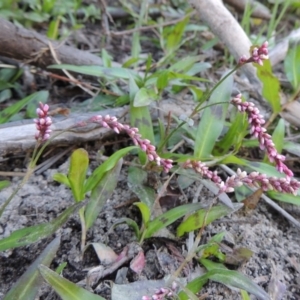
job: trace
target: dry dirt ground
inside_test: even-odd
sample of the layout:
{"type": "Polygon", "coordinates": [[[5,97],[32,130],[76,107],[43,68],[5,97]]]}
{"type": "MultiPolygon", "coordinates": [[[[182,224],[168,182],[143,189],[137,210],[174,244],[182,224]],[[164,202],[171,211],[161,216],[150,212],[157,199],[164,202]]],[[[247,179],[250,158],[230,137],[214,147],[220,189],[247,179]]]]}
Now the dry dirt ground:
{"type": "MultiPolygon", "coordinates": [[[[241,210],[227,217],[218,220],[205,229],[201,243],[205,243],[210,237],[222,231],[227,231],[224,246],[227,253],[234,253],[234,249],[240,247],[247,247],[253,251],[253,256],[247,261],[233,268],[247,275],[264,288],[272,295],[285,288],[286,292],[284,297],[275,299],[300,299],[300,263],[299,244],[300,240],[299,229],[294,227],[264,203],[260,203],[254,211],[247,211],[241,210]]],[[[32,177],[9,206],[0,222],[0,238],[6,237],[17,229],[49,221],[54,218],[65,209],[72,204],[72,197],[69,189],[53,181],[52,175],[58,171],[66,170],[66,163],[61,168],[48,170],[41,175],[32,177]]],[[[126,166],[120,176],[118,186],[100,214],[94,226],[88,233],[87,243],[100,242],[106,243],[118,253],[129,243],[136,240],[133,231],[126,225],[121,225],[112,232],[108,232],[113,223],[122,217],[131,217],[140,223],[140,216],[136,208],[128,203],[136,197],[129,189],[127,184],[126,166]]],[[[98,266],[99,262],[94,252],[90,250],[81,259],[80,246],[80,224],[79,217],[75,213],[58,233],[61,237],[61,246],[51,266],[54,270],[61,262],[67,262],[67,267],[63,270],[63,275],[74,283],[85,279],[87,273],[86,268],[98,266]]],[[[160,238],[152,238],[143,245],[146,258],[146,266],[139,278],[128,270],[124,283],[148,279],[159,279],[175,271],[174,265],[179,264],[172,252],[172,246],[180,252],[184,249],[185,239],[175,240],[160,238]],[[160,257],[162,251],[167,257],[163,266],[160,257]]],[[[0,253],[0,300],[12,285],[29,266],[50,241],[52,237],[32,245],[0,253]]],[[[206,299],[240,299],[240,294],[220,284],[210,283],[202,290],[201,295],[207,293],[206,299]]],[[[116,272],[103,280],[94,288],[94,292],[110,300],[110,287],[109,280],[116,281],[116,272]]],[[[193,199],[200,182],[184,191],[185,197],[178,197],[183,201],[193,199]]],[[[40,292],[40,299],[59,299],[46,285],[40,292]]],[[[0,204],[7,199],[20,178],[13,178],[13,186],[2,191],[0,197],[0,204]]],[[[203,188],[198,200],[208,204],[214,198],[203,188]]],[[[195,263],[190,267],[189,272],[195,272],[195,263]]]]}
{"type": "MultiPolygon", "coordinates": [[[[295,300],[300,299],[300,229],[293,226],[264,202],[260,201],[256,209],[251,211],[246,211],[242,209],[207,226],[203,233],[201,244],[206,243],[211,237],[220,232],[226,231],[226,235],[221,248],[229,255],[234,255],[239,247],[246,247],[254,252],[250,259],[230,268],[245,274],[261,286],[276,300],[284,299],[295,300]],[[285,290],[284,296],[280,293],[285,290]]],[[[68,188],[53,181],[52,177],[55,172],[67,173],[67,155],[58,163],[50,169],[37,176],[32,176],[29,181],[22,189],[7,208],[0,221],[0,239],[8,236],[15,230],[37,224],[48,222],[56,217],[73,203],[71,192],[68,188]]],[[[120,253],[125,246],[136,240],[133,231],[126,225],[121,225],[109,232],[112,225],[122,217],[129,217],[141,224],[141,218],[138,210],[132,204],[136,198],[127,185],[127,167],[123,166],[119,179],[118,185],[113,194],[107,201],[95,224],[88,232],[87,243],[103,242],[110,246],[116,253],[120,253]]],[[[178,257],[173,253],[182,254],[186,249],[186,237],[181,239],[169,239],[157,237],[145,241],[143,248],[146,258],[146,266],[139,277],[128,269],[124,269],[123,279],[117,278],[118,270],[106,277],[93,287],[93,291],[108,300],[111,299],[111,285],[115,282],[127,284],[141,280],[157,280],[173,273],[179,264],[178,257]]],[[[64,262],[68,263],[63,272],[63,276],[75,283],[82,281],[86,278],[88,268],[99,266],[99,261],[93,250],[89,249],[82,259],[80,249],[81,227],[78,215],[74,214],[57,234],[61,236],[61,244],[59,250],[50,267],[54,269],[64,262]]],[[[10,288],[55,236],[53,236],[31,245],[0,253],[0,298],[1,300],[10,288]]],[[[232,290],[221,284],[210,282],[201,290],[200,295],[205,295],[204,299],[216,300],[227,299],[241,299],[240,293],[232,290]]],[[[7,171],[23,171],[27,160],[23,158],[13,158],[0,164],[0,169],[7,171]]],[[[201,182],[198,182],[169,200],[184,203],[193,200],[201,182]]],[[[65,83],[61,83],[53,88],[51,102],[58,103],[72,99],[74,93],[68,98],[61,90],[67,89],[65,83]]],[[[108,49],[115,58],[126,52],[130,53],[131,40],[125,38],[124,48],[119,49],[120,43],[108,49]]],[[[12,186],[0,191],[0,205],[6,200],[20,181],[20,177],[12,177],[12,186]]],[[[45,284],[41,290],[38,299],[54,300],[60,298],[45,284]]],[[[211,203],[214,197],[203,187],[198,198],[201,203],[211,203]]],[[[189,276],[201,271],[194,260],[184,275],[189,276]]],[[[176,180],[171,188],[177,189],[176,180]]],[[[136,298],[131,300],[140,300],[142,295],[136,298]]],[[[97,165],[94,160],[92,169],[97,165]]],[[[100,44],[97,39],[94,45],[100,44]]],[[[94,153],[99,149],[93,148],[94,153]]],[[[297,217],[296,210],[293,215],[297,217]]],[[[175,230],[171,225],[170,230],[175,230]]]]}

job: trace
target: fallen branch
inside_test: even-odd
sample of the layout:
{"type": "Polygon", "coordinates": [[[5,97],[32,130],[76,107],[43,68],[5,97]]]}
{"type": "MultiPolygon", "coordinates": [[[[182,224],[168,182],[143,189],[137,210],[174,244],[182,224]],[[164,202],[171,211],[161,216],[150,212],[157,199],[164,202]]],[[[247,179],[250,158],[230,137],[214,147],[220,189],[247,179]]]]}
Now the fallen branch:
{"type": "Polygon", "coordinates": [[[83,51],[66,45],[62,42],[53,41],[40,34],[28,29],[18,27],[4,19],[0,18],[0,56],[4,56],[10,58],[21,61],[25,63],[29,63],[44,69],[51,65],[56,63],[48,45],[51,44],[56,54],[59,61],[64,64],[81,65],[102,65],[102,59],[99,57],[86,51],[83,51]]]}
{"type": "MultiPolygon", "coordinates": [[[[244,31],[237,21],[233,16],[227,9],[223,4],[221,0],[210,1],[204,0],[189,0],[190,5],[195,8],[199,15],[202,21],[206,23],[214,34],[224,43],[236,60],[238,62],[241,56],[249,53],[249,50],[252,45],[249,39],[244,31]]],[[[259,84],[256,74],[256,70],[251,64],[247,64],[240,69],[244,71],[250,81],[254,83],[259,84]]]]}

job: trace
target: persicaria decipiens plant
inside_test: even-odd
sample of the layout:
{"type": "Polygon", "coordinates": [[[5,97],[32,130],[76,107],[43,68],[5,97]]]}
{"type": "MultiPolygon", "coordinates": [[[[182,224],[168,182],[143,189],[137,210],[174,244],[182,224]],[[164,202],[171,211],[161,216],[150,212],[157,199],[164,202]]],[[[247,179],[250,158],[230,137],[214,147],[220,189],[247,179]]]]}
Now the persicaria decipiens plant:
{"type": "MultiPolygon", "coordinates": [[[[285,174],[286,178],[267,177],[267,175],[254,172],[247,174],[245,171],[237,170],[237,174],[229,177],[224,181],[218,176],[217,171],[211,172],[204,162],[193,160],[188,160],[180,166],[184,168],[192,168],[198,173],[214,182],[219,189],[219,193],[228,193],[233,192],[235,188],[244,184],[254,187],[261,187],[264,191],[271,190],[288,193],[295,194],[300,187],[300,182],[292,178],[294,173],[284,164],[285,156],[278,153],[272,140],[263,125],[265,121],[253,103],[249,102],[243,102],[240,93],[231,100],[231,104],[237,107],[238,111],[247,114],[250,127],[250,134],[254,137],[258,139],[261,149],[266,151],[270,162],[274,162],[278,171],[285,174]]],[[[80,125],[81,127],[86,123],[96,123],[103,127],[112,129],[118,134],[125,132],[141,150],[145,152],[149,161],[153,161],[159,166],[163,167],[164,172],[169,172],[173,166],[173,160],[161,158],[156,151],[156,147],[148,140],[141,137],[138,128],[132,127],[128,125],[120,123],[116,117],[107,115],[106,116],[96,115],[80,125]]],[[[39,118],[35,121],[38,131],[35,137],[40,142],[47,140],[51,132],[50,127],[52,123],[51,118],[48,116],[49,106],[41,103],[39,108],[36,110],[39,118]]],[[[262,65],[264,59],[268,59],[268,43],[264,42],[261,47],[253,47],[251,58],[242,57],[239,61],[239,66],[248,63],[257,63],[262,65]]]]}

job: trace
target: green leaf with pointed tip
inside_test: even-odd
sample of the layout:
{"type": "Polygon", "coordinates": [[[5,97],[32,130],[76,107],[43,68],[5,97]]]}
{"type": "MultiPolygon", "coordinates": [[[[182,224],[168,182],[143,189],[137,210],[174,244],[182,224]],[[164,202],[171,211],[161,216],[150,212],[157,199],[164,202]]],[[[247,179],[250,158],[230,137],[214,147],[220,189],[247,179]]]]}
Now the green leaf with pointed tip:
{"type": "Polygon", "coordinates": [[[265,163],[253,161],[248,161],[244,159],[242,159],[247,167],[248,167],[252,170],[258,172],[262,174],[265,174],[270,177],[277,177],[282,178],[280,177],[285,177],[285,174],[281,173],[273,166],[265,163]]]}
{"type": "Polygon", "coordinates": [[[127,79],[127,80],[132,77],[141,82],[141,78],[136,71],[133,70],[120,67],[112,67],[90,66],[78,66],[63,64],[59,65],[52,65],[47,68],[54,69],[64,69],[82,74],[94,76],[108,78],[116,78],[127,79]]]}
{"type": "Polygon", "coordinates": [[[135,234],[138,239],[140,238],[140,230],[136,222],[133,220],[129,218],[124,217],[115,222],[111,227],[109,231],[109,232],[115,228],[117,226],[121,224],[125,223],[134,230],[135,234]]]}
{"type": "Polygon", "coordinates": [[[115,167],[105,173],[101,180],[92,191],[89,203],[85,206],[85,219],[86,229],[89,229],[94,223],[98,215],[102,209],[104,205],[114,191],[116,187],[123,162],[122,157],[117,163],[115,167]]]}
{"type": "Polygon", "coordinates": [[[234,210],[231,209],[227,206],[223,205],[219,205],[215,206],[208,210],[209,209],[202,209],[193,214],[181,223],[177,229],[177,236],[180,237],[184,234],[200,228],[209,224],[215,220],[231,213],[235,210],[240,208],[242,204],[238,204],[237,203],[233,204],[234,208],[234,210]]]}
{"type": "MultiPolygon", "coordinates": [[[[208,279],[206,275],[205,277],[206,273],[205,275],[198,277],[188,283],[185,288],[194,293],[195,294],[197,294],[203,287],[208,281],[208,279]]],[[[188,295],[182,290],[178,295],[179,299],[182,300],[188,300],[190,299],[189,295],[188,295]]]]}
{"type": "Polygon", "coordinates": [[[92,175],[87,179],[84,187],[84,191],[85,193],[94,189],[101,180],[105,174],[107,172],[115,167],[119,160],[131,151],[139,148],[136,146],[130,146],[117,151],[112,155],[103,163],[93,171],[92,175]]]}
{"type": "Polygon", "coordinates": [[[150,104],[154,101],[158,99],[158,95],[152,90],[148,88],[142,87],[136,94],[133,101],[133,106],[136,107],[141,107],[146,106],[150,104]]]}
{"type": "Polygon", "coordinates": [[[28,300],[32,300],[36,299],[36,296],[40,287],[43,283],[43,281],[38,270],[38,266],[41,264],[48,266],[50,265],[60,245],[60,237],[56,237],[43,251],[35,261],[31,264],[27,270],[17,281],[3,299],[4,300],[21,300],[25,299],[28,300]]]}
{"type": "Polygon", "coordinates": [[[278,123],[272,135],[272,139],[275,145],[276,150],[280,153],[281,153],[284,146],[285,127],[285,122],[283,118],[281,118],[278,123]]]}
{"type": "Polygon", "coordinates": [[[34,93],[10,106],[0,112],[0,124],[2,124],[8,122],[11,117],[17,113],[25,106],[32,101],[34,101],[36,99],[40,99],[41,102],[45,102],[49,95],[49,92],[47,91],[40,91],[35,93],[34,93]]]}
{"type": "Polygon", "coordinates": [[[146,183],[147,181],[148,172],[138,167],[129,166],[127,184],[131,191],[135,193],[141,202],[145,203],[148,207],[152,207],[153,204],[155,200],[156,194],[154,189],[150,187],[145,185],[145,181],[146,183]]]}
{"type": "Polygon", "coordinates": [[[290,46],[290,48],[284,61],[284,66],[285,72],[287,77],[294,89],[295,90],[299,89],[300,81],[300,46],[299,44],[291,48],[290,46]]]}
{"type": "Polygon", "coordinates": [[[164,70],[160,72],[157,78],[156,85],[157,88],[160,92],[164,90],[168,85],[169,81],[168,76],[169,72],[168,70],[164,70]]]}
{"type": "Polygon", "coordinates": [[[227,132],[224,136],[220,141],[216,143],[216,148],[213,153],[215,156],[219,156],[227,154],[232,146],[237,152],[241,146],[242,142],[244,138],[247,133],[246,128],[247,130],[248,123],[245,119],[245,115],[243,114],[237,113],[234,119],[227,132]]]}
{"type": "Polygon", "coordinates": [[[273,199],[283,202],[292,204],[300,206],[300,196],[298,192],[298,195],[287,194],[285,193],[280,193],[272,191],[268,191],[270,192],[267,192],[268,196],[272,198],[273,199]]]}
{"type": "Polygon", "coordinates": [[[171,32],[168,33],[166,40],[166,49],[167,55],[174,52],[179,46],[184,32],[185,28],[189,21],[189,17],[186,17],[181,21],[176,24],[171,32]]]}
{"type": "Polygon", "coordinates": [[[9,236],[0,240],[0,251],[5,251],[3,250],[11,249],[27,245],[38,241],[52,234],[62,226],[68,219],[71,214],[72,214],[83,205],[83,201],[82,203],[76,203],[72,205],[62,213],[55,219],[48,223],[45,223],[21,229],[15,231],[9,236]]]}
{"type": "Polygon", "coordinates": [[[63,300],[81,300],[85,299],[92,300],[105,300],[105,299],[84,289],[64,278],[59,275],[55,272],[43,265],[39,265],[39,270],[42,276],[46,281],[55,291],[62,299],[63,300]]]}
{"type": "Polygon", "coordinates": [[[149,223],[151,215],[151,212],[149,208],[146,204],[141,202],[138,202],[133,204],[138,207],[142,215],[143,223],[146,229],[148,227],[148,223],[149,223]]]}
{"type": "Polygon", "coordinates": [[[149,223],[147,230],[146,228],[145,238],[149,238],[155,233],[161,229],[166,227],[187,214],[199,209],[203,207],[204,206],[200,203],[194,203],[190,204],[186,204],[172,209],[164,213],[156,218],[150,222],[149,223]]]}
{"type": "Polygon", "coordinates": [[[265,60],[263,64],[263,66],[257,65],[259,64],[254,64],[257,69],[257,75],[258,77],[261,81],[263,85],[262,94],[263,96],[270,104],[274,113],[277,113],[281,111],[280,96],[280,84],[278,78],[273,74],[271,65],[270,60],[265,60]]]}
{"type": "MultiPolygon", "coordinates": [[[[271,299],[267,293],[259,286],[247,277],[244,275],[236,271],[233,271],[222,268],[215,268],[203,275],[193,280],[187,284],[186,288],[195,293],[198,293],[209,279],[223,284],[231,288],[236,288],[245,290],[254,295],[261,300],[269,300],[271,299]]],[[[187,300],[189,299],[185,292],[181,291],[178,295],[180,300],[187,300]]]]}
{"type": "Polygon", "coordinates": [[[148,106],[144,106],[136,107],[134,105],[135,98],[139,91],[139,88],[133,78],[130,78],[129,84],[130,94],[130,118],[131,126],[134,127],[138,128],[141,135],[143,139],[148,139],[153,145],[154,141],[154,137],[152,121],[151,115],[148,106]]]}
{"type": "Polygon", "coordinates": [[[299,158],[300,156],[300,144],[298,143],[287,141],[285,141],[284,146],[284,150],[285,150],[293,154],[298,156],[299,158]]]}
{"type": "Polygon", "coordinates": [[[8,187],[10,185],[10,181],[6,180],[2,180],[4,181],[0,181],[0,190],[6,188],[4,187],[8,187]]]}
{"type": "MultiPolygon", "coordinates": [[[[195,141],[194,154],[195,158],[201,160],[210,156],[215,145],[223,129],[225,121],[226,111],[227,113],[228,104],[217,104],[205,108],[197,129],[197,132],[195,141]]],[[[233,75],[231,74],[224,80],[212,94],[208,103],[210,105],[219,102],[227,102],[229,103],[231,95],[233,84],[233,75]]]]}
{"type": "Polygon", "coordinates": [[[67,187],[71,187],[68,177],[64,174],[60,173],[57,173],[53,175],[53,180],[57,181],[58,182],[67,186],[67,187]]]}
{"type": "Polygon", "coordinates": [[[84,199],[85,195],[84,189],[84,185],[86,177],[86,173],[88,168],[89,163],[89,159],[88,154],[86,150],[82,148],[81,148],[74,151],[71,156],[70,163],[70,167],[68,175],[69,182],[72,190],[72,192],[76,202],[82,201],[84,199]]]}
{"type": "Polygon", "coordinates": [[[224,269],[224,266],[217,265],[210,262],[209,264],[205,264],[209,267],[209,270],[204,276],[212,280],[223,284],[230,288],[236,288],[245,290],[250,293],[254,295],[259,299],[264,300],[269,300],[271,299],[267,293],[259,286],[250,279],[241,273],[240,272],[224,269]]]}

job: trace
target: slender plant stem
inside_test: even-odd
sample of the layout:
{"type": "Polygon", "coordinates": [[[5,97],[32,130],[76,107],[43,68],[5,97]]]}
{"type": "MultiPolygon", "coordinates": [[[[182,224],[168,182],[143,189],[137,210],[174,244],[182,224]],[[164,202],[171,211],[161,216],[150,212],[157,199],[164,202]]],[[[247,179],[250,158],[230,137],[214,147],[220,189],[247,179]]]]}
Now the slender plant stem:
{"type": "MultiPolygon", "coordinates": [[[[220,103],[215,103],[210,105],[204,106],[206,107],[201,107],[202,103],[208,100],[214,91],[231,75],[239,68],[241,67],[241,64],[237,64],[235,67],[222,78],[221,79],[205,96],[205,97],[204,101],[198,104],[188,118],[191,118],[198,113],[203,109],[210,106],[219,104],[220,103]]],[[[168,136],[167,136],[159,147],[158,150],[158,152],[162,151],[163,147],[167,144],[168,140],[172,137],[173,134],[185,124],[186,124],[186,121],[182,121],[177,127],[172,130],[168,136]]],[[[220,102],[223,103],[225,102],[220,102]]]]}
{"type": "Polygon", "coordinates": [[[83,253],[86,241],[86,228],[84,212],[85,212],[85,207],[83,207],[79,210],[79,214],[81,223],[81,231],[82,229],[81,236],[81,252],[83,253]]]}

